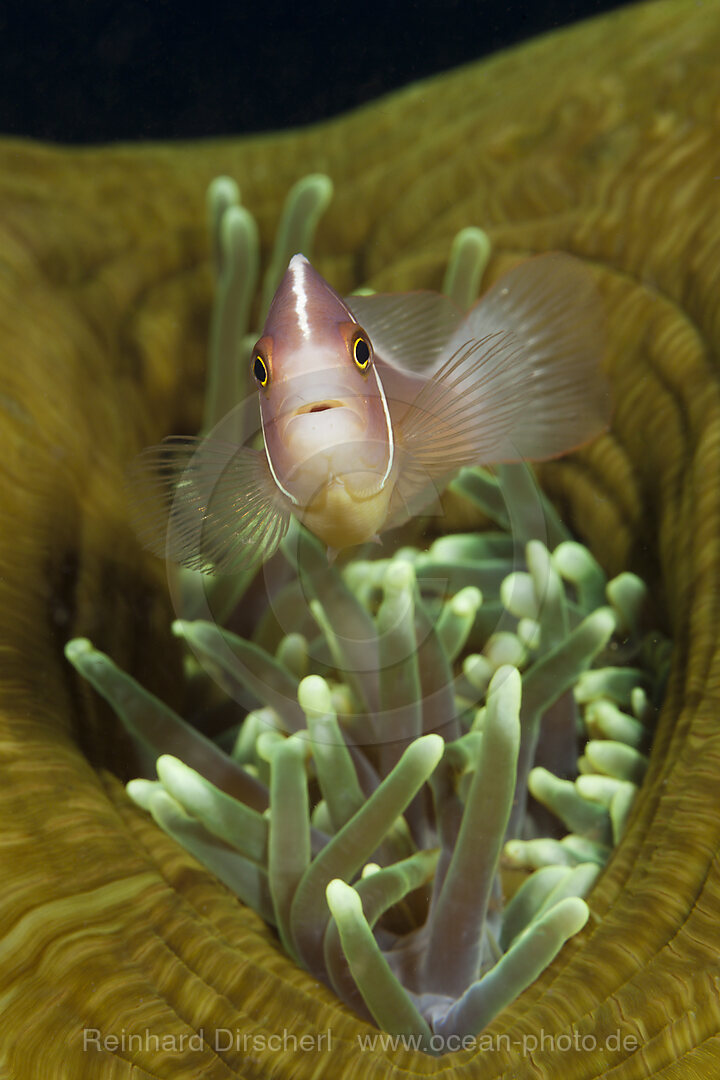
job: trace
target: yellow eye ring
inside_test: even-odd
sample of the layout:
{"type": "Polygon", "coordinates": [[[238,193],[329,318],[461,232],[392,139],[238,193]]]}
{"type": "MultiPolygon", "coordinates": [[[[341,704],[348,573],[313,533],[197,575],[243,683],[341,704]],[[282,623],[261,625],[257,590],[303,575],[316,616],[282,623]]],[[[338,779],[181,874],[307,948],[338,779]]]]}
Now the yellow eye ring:
{"type": "Polygon", "coordinates": [[[269,380],[269,374],[267,366],[263,358],[260,354],[256,354],[253,363],[253,375],[262,387],[266,387],[269,380]]]}
{"type": "Polygon", "coordinates": [[[371,356],[371,350],[369,344],[364,337],[358,336],[355,340],[353,346],[353,357],[357,366],[361,371],[365,371],[368,367],[371,356]]]}

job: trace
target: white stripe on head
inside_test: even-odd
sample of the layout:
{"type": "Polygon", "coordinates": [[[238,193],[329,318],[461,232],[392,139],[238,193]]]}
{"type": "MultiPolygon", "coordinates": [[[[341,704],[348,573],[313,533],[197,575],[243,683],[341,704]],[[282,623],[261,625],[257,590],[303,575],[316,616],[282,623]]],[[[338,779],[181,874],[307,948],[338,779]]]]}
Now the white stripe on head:
{"type": "Polygon", "coordinates": [[[268,465],[274,481],[281,493],[285,496],[295,505],[299,505],[298,499],[281,483],[274,465],[269,448],[268,441],[266,437],[264,420],[261,408],[260,416],[263,438],[268,465]]]}
{"type": "Polygon", "coordinates": [[[308,315],[308,295],[306,285],[306,268],[309,264],[303,255],[297,254],[291,258],[288,268],[291,274],[292,288],[295,301],[294,307],[301,333],[306,340],[310,338],[310,325],[308,315]]]}
{"type": "Polygon", "coordinates": [[[386,424],[388,439],[388,455],[387,466],[383,477],[381,481],[381,489],[385,486],[393,466],[395,445],[392,421],[383,385],[375,366],[373,365],[372,370],[376,380],[383,408],[386,424]]]}

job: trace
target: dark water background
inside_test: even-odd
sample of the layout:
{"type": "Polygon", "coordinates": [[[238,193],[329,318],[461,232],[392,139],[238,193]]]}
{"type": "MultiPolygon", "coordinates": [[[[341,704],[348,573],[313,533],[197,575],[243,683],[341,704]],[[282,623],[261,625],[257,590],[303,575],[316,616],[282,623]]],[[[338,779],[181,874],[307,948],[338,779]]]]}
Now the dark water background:
{"type": "Polygon", "coordinates": [[[258,131],[297,125],[340,113],[397,87],[472,60],[519,41],[624,4],[610,0],[533,0],[493,3],[488,0],[444,0],[373,3],[252,1],[186,3],[169,0],[66,0],[6,0],[0,6],[0,133],[75,143],[146,139],[190,138],[258,131]]]}

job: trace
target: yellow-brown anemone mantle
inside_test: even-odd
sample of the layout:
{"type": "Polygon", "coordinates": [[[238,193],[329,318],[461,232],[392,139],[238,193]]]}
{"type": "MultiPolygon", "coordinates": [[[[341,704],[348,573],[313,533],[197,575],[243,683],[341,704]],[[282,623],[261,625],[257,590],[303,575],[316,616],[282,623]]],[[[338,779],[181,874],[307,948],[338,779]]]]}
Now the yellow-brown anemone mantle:
{"type": "Polygon", "coordinates": [[[254,1078],[455,1076],[462,1077],[712,1077],[719,1072],[720,883],[720,390],[720,5],[670,0],[621,11],[406,91],[336,122],[286,135],[198,144],[73,151],[7,141],[0,145],[0,606],[1,709],[0,1074],[12,1077],[254,1078]],[[584,258],[595,270],[609,310],[609,369],[617,401],[613,432],[573,459],[544,469],[543,478],[610,573],[629,567],[650,581],[658,618],[676,641],[673,671],[645,786],[625,840],[590,898],[592,920],[545,974],[488,1029],[497,1046],[434,1058],[409,1051],[360,1050],[356,1036],[373,1032],[281,953],[268,929],[129,803],[115,775],[126,749],[111,717],[64,663],[61,647],[70,636],[85,634],[154,690],[178,706],[179,674],[162,566],[140,552],[128,528],[122,493],[123,466],[140,445],[198,425],[211,276],[202,215],[203,188],[218,172],[234,175],[269,244],[284,193],[299,174],[327,171],[338,192],[318,238],[317,267],[341,291],[367,280],[379,288],[438,287],[451,236],[468,223],[487,228],[494,246],[492,277],[520,255],[560,248],[584,258]],[[328,1032],[333,1049],[264,1049],[261,1036],[328,1032]]]}

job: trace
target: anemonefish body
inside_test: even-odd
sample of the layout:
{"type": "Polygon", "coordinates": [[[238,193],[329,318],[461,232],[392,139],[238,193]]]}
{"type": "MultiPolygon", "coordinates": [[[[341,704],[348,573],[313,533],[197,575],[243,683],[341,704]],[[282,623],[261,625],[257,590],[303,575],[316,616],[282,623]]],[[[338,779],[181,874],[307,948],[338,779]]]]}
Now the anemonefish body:
{"type": "Polygon", "coordinates": [[[602,308],[590,275],[576,258],[553,252],[530,259],[507,273],[464,315],[447,297],[430,292],[340,297],[302,255],[294,255],[272,301],[262,334],[251,355],[251,370],[257,386],[264,451],[211,439],[172,439],[142,454],[134,471],[135,525],[147,547],[180,563],[210,572],[232,572],[269,559],[285,533],[293,514],[333,551],[368,541],[416,513],[465,465],[548,459],[575,448],[597,435],[608,424],[609,397],[602,371],[602,308]]]}

